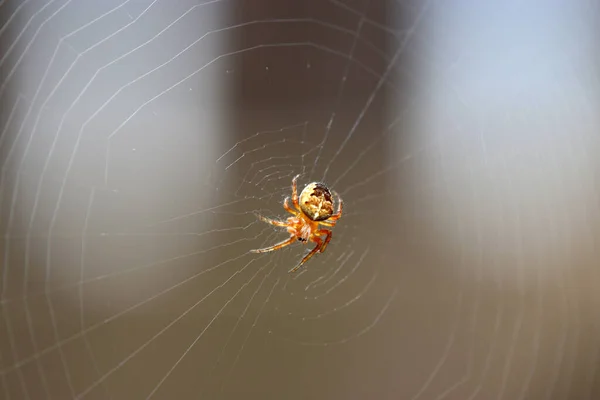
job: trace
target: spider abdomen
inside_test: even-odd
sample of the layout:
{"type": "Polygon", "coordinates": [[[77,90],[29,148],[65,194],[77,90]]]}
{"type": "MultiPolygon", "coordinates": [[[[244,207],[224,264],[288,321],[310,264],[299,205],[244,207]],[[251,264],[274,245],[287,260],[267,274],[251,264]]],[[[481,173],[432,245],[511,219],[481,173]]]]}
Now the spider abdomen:
{"type": "Polygon", "coordinates": [[[312,182],[303,189],[299,197],[299,204],[302,212],[310,219],[314,221],[324,221],[333,215],[334,209],[333,198],[330,189],[324,183],[318,182],[312,182]]]}

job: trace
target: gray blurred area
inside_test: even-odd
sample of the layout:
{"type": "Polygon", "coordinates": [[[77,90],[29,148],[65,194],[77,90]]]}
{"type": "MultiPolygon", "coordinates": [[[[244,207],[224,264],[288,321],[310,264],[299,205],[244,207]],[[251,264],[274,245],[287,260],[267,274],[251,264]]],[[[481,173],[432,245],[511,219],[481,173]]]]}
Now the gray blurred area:
{"type": "Polygon", "coordinates": [[[0,0],[0,399],[230,399],[549,400],[600,399],[600,147],[599,2],[557,1],[199,0],[0,0]],[[300,189],[312,181],[324,181],[344,199],[344,211],[326,251],[313,257],[297,274],[287,273],[312,246],[298,243],[269,254],[248,253],[286,239],[285,231],[257,221],[256,213],[281,220],[289,216],[282,207],[297,173],[300,189]]]}

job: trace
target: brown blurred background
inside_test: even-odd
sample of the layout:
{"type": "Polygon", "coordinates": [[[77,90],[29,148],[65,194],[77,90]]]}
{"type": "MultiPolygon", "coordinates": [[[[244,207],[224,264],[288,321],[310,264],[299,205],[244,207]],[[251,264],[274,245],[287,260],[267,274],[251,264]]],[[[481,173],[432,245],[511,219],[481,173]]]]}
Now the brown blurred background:
{"type": "Polygon", "coordinates": [[[599,99],[598,2],[532,2],[324,0],[153,0],[9,0],[0,2],[0,280],[0,399],[342,399],[479,400],[600,399],[600,282],[599,99]],[[285,239],[286,233],[256,220],[256,212],[271,218],[287,218],[282,204],[297,173],[300,187],[322,179],[344,199],[344,213],[325,252],[314,257],[297,275],[286,272],[309,250],[299,243],[266,255],[247,252],[285,239]]]}

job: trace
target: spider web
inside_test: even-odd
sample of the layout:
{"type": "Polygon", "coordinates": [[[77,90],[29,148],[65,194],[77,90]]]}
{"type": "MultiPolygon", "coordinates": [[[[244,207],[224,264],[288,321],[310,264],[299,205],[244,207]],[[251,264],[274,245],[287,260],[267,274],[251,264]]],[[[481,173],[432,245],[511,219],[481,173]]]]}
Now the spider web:
{"type": "Polygon", "coordinates": [[[600,326],[597,265],[600,227],[597,150],[598,54],[592,28],[600,12],[595,2],[537,8],[520,4],[475,5],[465,2],[336,0],[299,2],[223,0],[201,1],[131,0],[0,1],[0,148],[2,164],[0,187],[1,243],[0,394],[7,399],[74,398],[272,398],[544,399],[597,398],[600,326]],[[344,199],[345,209],[326,251],[313,257],[297,274],[286,273],[313,247],[298,243],[265,255],[248,252],[284,240],[286,232],[256,220],[256,213],[279,220],[288,217],[282,205],[299,173],[299,190],[310,181],[324,181],[344,199]]]}

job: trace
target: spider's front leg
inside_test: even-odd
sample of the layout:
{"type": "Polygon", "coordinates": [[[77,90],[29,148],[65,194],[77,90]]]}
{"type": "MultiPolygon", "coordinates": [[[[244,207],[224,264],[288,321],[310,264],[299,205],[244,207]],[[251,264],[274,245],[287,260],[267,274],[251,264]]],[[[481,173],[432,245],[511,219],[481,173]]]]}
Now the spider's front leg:
{"type": "Polygon", "coordinates": [[[290,270],[289,269],[289,273],[291,273],[295,272],[300,268],[301,268],[303,264],[307,262],[313,255],[319,251],[323,244],[322,240],[317,236],[310,238],[310,240],[316,242],[317,244],[300,262],[299,264],[290,270]]]}
{"type": "Polygon", "coordinates": [[[326,237],[321,247],[320,248],[320,253],[323,253],[325,250],[329,242],[331,241],[332,237],[332,231],[327,229],[321,229],[317,231],[317,234],[324,235],[326,235],[326,237]]]}
{"type": "Polygon", "coordinates": [[[280,249],[293,243],[297,240],[295,236],[291,236],[291,237],[270,247],[260,249],[256,249],[250,250],[250,252],[255,253],[262,253],[274,251],[280,249]]]}

